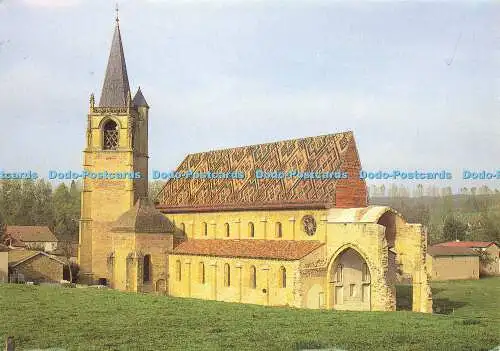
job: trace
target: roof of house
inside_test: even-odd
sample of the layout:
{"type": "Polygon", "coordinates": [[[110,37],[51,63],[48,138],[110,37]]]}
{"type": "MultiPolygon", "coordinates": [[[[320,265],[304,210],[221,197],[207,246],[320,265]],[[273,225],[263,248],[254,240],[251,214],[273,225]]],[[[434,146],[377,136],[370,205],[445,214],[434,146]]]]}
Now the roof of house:
{"type": "Polygon", "coordinates": [[[59,240],[57,238],[51,231],[47,226],[7,226],[6,233],[14,239],[19,240],[23,242],[56,242],[59,240]]]}
{"type": "Polygon", "coordinates": [[[177,168],[177,172],[209,172],[214,173],[243,172],[244,179],[218,179],[185,177],[177,179],[169,179],[157,198],[159,203],[158,208],[165,213],[196,211],[265,209],[300,208],[329,208],[335,206],[337,183],[344,181],[331,177],[327,179],[302,179],[297,176],[287,176],[281,179],[266,179],[256,177],[256,170],[262,170],[268,172],[283,172],[287,175],[289,171],[315,172],[349,172],[345,165],[352,160],[358,165],[360,164],[353,133],[347,132],[297,139],[191,154],[187,156],[177,168]]]}
{"type": "Polygon", "coordinates": [[[159,211],[155,207],[153,203],[147,198],[139,198],[134,206],[129,210],[120,216],[115,222],[112,228],[112,231],[119,232],[130,232],[153,233],[170,233],[174,232],[175,228],[174,224],[159,211]]]}
{"type": "Polygon", "coordinates": [[[475,248],[486,248],[492,245],[498,245],[496,242],[492,241],[484,242],[486,241],[453,241],[449,242],[445,242],[437,244],[435,245],[438,246],[454,247],[475,248]]]}
{"type": "Polygon", "coordinates": [[[435,245],[433,246],[428,247],[427,253],[431,256],[435,257],[444,256],[478,256],[479,254],[475,251],[470,248],[464,247],[452,247],[435,245]]]}
{"type": "Polygon", "coordinates": [[[9,266],[13,267],[18,265],[38,255],[43,255],[48,257],[62,264],[66,264],[64,262],[56,258],[49,255],[44,252],[31,250],[10,250],[9,253],[8,258],[8,262],[9,266]]]}
{"type": "Polygon", "coordinates": [[[257,240],[247,239],[243,240],[221,239],[195,239],[189,240],[182,243],[174,249],[173,254],[178,255],[199,255],[221,257],[229,257],[252,258],[285,260],[297,260],[302,258],[325,244],[318,241],[296,241],[274,240],[257,240]]]}

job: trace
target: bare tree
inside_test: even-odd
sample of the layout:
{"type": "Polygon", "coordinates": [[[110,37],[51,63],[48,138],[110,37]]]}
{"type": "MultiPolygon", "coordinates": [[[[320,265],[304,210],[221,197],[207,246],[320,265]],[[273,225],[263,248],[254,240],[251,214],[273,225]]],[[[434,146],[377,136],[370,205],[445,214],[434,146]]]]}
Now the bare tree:
{"type": "Polygon", "coordinates": [[[70,283],[73,283],[73,272],[71,259],[73,256],[74,248],[73,250],[74,244],[70,241],[62,241],[58,243],[58,248],[62,255],[65,259],[68,267],[70,278],[70,283]]]}

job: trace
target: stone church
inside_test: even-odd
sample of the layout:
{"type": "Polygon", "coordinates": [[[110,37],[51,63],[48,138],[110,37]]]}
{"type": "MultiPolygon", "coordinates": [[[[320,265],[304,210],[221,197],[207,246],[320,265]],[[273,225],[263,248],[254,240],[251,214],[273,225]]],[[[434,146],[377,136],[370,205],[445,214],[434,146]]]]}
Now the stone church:
{"type": "Polygon", "coordinates": [[[78,258],[81,270],[81,280],[89,284],[104,284],[119,290],[137,292],[153,292],[172,296],[276,306],[348,310],[392,311],[396,309],[396,284],[403,281],[412,285],[412,309],[418,312],[432,312],[432,301],[426,268],[426,230],[419,224],[410,224],[398,213],[389,207],[369,206],[366,183],[358,177],[361,166],[353,133],[347,132],[186,155],[177,171],[226,172],[237,170],[245,173],[244,179],[170,179],[153,203],[148,200],[148,136],[149,106],[140,88],[131,96],[118,19],[117,19],[103,86],[98,105],[91,94],[88,118],[86,147],[83,152],[83,168],[89,172],[141,172],[141,178],[109,179],[86,178],[83,185],[78,258]],[[256,170],[342,171],[349,177],[321,179],[301,179],[294,177],[279,179],[260,179],[254,176],[256,170]]]}

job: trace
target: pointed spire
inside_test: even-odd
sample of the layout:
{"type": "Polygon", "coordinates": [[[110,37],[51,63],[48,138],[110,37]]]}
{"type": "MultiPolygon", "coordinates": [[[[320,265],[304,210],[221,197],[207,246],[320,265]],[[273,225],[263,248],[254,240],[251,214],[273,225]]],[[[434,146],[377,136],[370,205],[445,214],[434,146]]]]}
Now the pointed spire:
{"type": "Polygon", "coordinates": [[[109,57],[105,78],[99,103],[99,107],[126,107],[127,99],[130,90],[127,72],[122,43],[119,25],[118,10],[117,8],[117,13],[115,29],[109,57]]]}
{"type": "Polygon", "coordinates": [[[149,108],[149,106],[146,101],[142,93],[140,86],[139,86],[138,90],[134,97],[133,101],[133,105],[137,107],[141,107],[144,106],[149,108]]]}

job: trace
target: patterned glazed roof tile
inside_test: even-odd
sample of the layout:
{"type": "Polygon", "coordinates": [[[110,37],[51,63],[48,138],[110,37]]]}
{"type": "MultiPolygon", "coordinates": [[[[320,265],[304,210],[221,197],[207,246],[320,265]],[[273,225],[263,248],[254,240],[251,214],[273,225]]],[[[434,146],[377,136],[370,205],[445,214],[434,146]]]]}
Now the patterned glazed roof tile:
{"type": "Polygon", "coordinates": [[[275,171],[343,172],[342,167],[348,153],[355,153],[353,158],[359,162],[352,131],[334,134],[226,149],[193,154],[188,155],[178,167],[176,171],[211,172],[244,172],[245,179],[194,179],[188,178],[170,179],[157,197],[160,209],[166,213],[180,209],[198,208],[202,210],[209,209],[266,208],[288,205],[293,206],[312,205],[325,208],[333,207],[335,203],[335,192],[338,179],[303,180],[298,177],[286,177],[282,179],[260,179],[255,176],[255,170],[275,171]]]}

